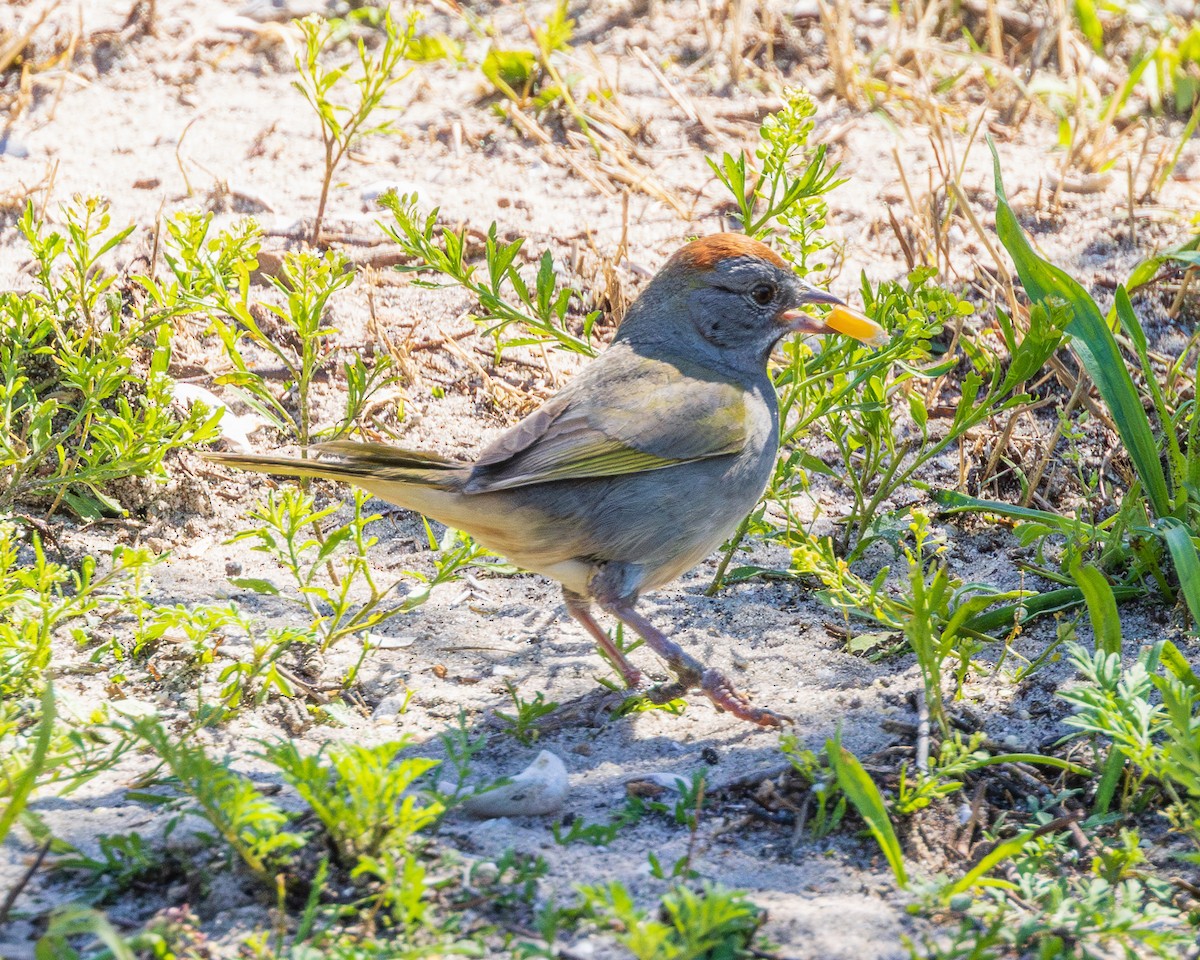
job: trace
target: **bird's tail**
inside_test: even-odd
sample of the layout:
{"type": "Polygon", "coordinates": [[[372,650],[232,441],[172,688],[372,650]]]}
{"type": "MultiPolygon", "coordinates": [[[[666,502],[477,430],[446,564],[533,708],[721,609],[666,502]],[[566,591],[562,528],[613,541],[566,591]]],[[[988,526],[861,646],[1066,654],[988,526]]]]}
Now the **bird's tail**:
{"type": "Polygon", "coordinates": [[[468,465],[432,453],[406,450],[384,444],[337,441],[308,448],[323,456],[330,455],[340,458],[336,460],[271,455],[204,452],[202,456],[213,462],[254,472],[301,477],[318,477],[362,484],[364,480],[410,483],[448,490],[460,487],[463,468],[468,465]]]}

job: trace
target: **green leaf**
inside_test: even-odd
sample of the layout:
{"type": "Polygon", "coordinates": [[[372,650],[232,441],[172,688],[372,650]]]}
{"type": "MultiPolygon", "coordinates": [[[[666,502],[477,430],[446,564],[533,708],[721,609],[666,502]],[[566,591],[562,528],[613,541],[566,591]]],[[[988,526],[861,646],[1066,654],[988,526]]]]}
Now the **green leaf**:
{"type": "Polygon", "coordinates": [[[835,740],[827,740],[826,749],[840,789],[845,793],[874,836],[891,867],[897,883],[902,889],[907,887],[907,876],[902,852],[881,793],[856,757],[835,740]]]}
{"type": "Polygon", "coordinates": [[[943,895],[948,898],[969,891],[978,883],[988,886],[1001,886],[1010,888],[1014,885],[1007,881],[991,881],[981,882],[984,875],[1001,862],[1018,854],[1029,840],[1033,838],[1036,831],[1030,830],[999,844],[987,854],[969,871],[962,877],[943,891],[943,895]]]}
{"type": "Polygon", "coordinates": [[[1182,245],[1149,258],[1138,264],[1130,274],[1125,284],[1126,288],[1131,292],[1154,280],[1163,264],[1173,261],[1185,264],[1192,267],[1200,266],[1200,250],[1196,250],[1200,243],[1200,233],[1182,245]]]}
{"type": "Polygon", "coordinates": [[[264,595],[277,596],[282,593],[277,586],[268,580],[260,578],[230,578],[230,582],[234,585],[242,589],[247,589],[257,594],[264,595]]]}
{"type": "Polygon", "coordinates": [[[1074,563],[1070,570],[1086,601],[1093,630],[1096,649],[1108,654],[1120,655],[1122,648],[1122,631],[1115,598],[1112,588],[1100,570],[1092,564],[1074,563]]]}
{"type": "Polygon", "coordinates": [[[1122,441],[1148,494],[1154,513],[1161,518],[1172,513],[1171,495],[1159,457],[1159,450],[1148,418],[1116,340],[1095,303],[1081,285],[1062,270],[1043,259],[1033,250],[1007,200],[1003,185],[999,157],[990,136],[988,142],[992,152],[997,200],[996,232],[1012,258],[1027,294],[1034,303],[1044,303],[1051,309],[1058,300],[1067,305],[1073,315],[1065,330],[1073,337],[1072,347],[1109,409],[1122,441]]]}
{"type": "Polygon", "coordinates": [[[1011,519],[1043,523],[1056,527],[1075,526],[1073,519],[1043,510],[975,497],[950,490],[940,489],[931,492],[931,498],[942,509],[939,513],[950,514],[969,511],[993,514],[1011,519]]]}
{"type": "Polygon", "coordinates": [[[489,51],[481,65],[481,70],[487,79],[504,95],[515,102],[523,101],[533,83],[537,67],[537,57],[532,51],[504,51],[493,48],[489,51]]]}
{"type": "Polygon", "coordinates": [[[68,491],[63,494],[63,500],[68,506],[82,521],[94,522],[103,519],[105,514],[100,503],[92,496],[72,491],[68,491]]]}
{"type": "Polygon", "coordinates": [[[1190,663],[1173,642],[1167,640],[1162,643],[1160,657],[1161,661],[1168,671],[1178,680],[1179,680],[1200,694],[1200,679],[1193,670],[1190,663]]]}
{"type": "Polygon", "coordinates": [[[1103,767],[1102,772],[1093,803],[1093,814],[1102,816],[1108,813],[1110,807],[1125,766],[1125,757],[1120,747],[1115,744],[1111,745],[1103,767]]]}
{"type": "Polygon", "coordinates": [[[124,939],[103,914],[96,910],[76,904],[72,904],[61,908],[52,915],[47,931],[37,942],[34,955],[37,960],[67,960],[80,956],[68,943],[68,938],[90,935],[103,943],[114,960],[135,960],[135,955],[124,939]]]}
{"type": "Polygon", "coordinates": [[[1094,776],[1094,771],[1087,767],[1060,758],[1039,754],[1021,753],[999,754],[987,757],[973,763],[972,768],[977,768],[1008,763],[1021,763],[1045,766],[1063,770],[1076,775],[1089,777],[1094,776]]]}
{"type": "Polygon", "coordinates": [[[1177,522],[1169,522],[1166,531],[1162,534],[1172,558],[1176,574],[1194,624],[1200,624],[1200,560],[1191,533],[1188,528],[1177,522]]]}
{"type": "MultiPolygon", "coordinates": [[[[1071,610],[1085,603],[1083,591],[1077,587],[1065,587],[1031,596],[1013,604],[986,611],[968,620],[964,626],[968,629],[981,633],[987,633],[1013,625],[1018,617],[1023,624],[1036,617],[1071,610]]],[[[1109,588],[1118,601],[1130,600],[1146,595],[1146,589],[1140,586],[1118,586],[1109,588]]]]}
{"type": "Polygon", "coordinates": [[[1094,0],[1075,0],[1075,12],[1081,31],[1094,49],[1098,53],[1103,51],[1103,29],[1094,0]]]}
{"type": "Polygon", "coordinates": [[[1152,366],[1149,355],[1147,338],[1140,322],[1134,311],[1128,294],[1123,286],[1118,285],[1115,295],[1114,308],[1121,325],[1133,344],[1140,363],[1144,380],[1153,400],[1155,412],[1164,436],[1173,484],[1176,488],[1186,480],[1186,461],[1175,432],[1171,427],[1172,418],[1158,381],[1158,376],[1152,366]]]}
{"type": "Polygon", "coordinates": [[[8,789],[9,801],[0,817],[0,843],[4,840],[16,819],[26,805],[45,763],[54,729],[56,714],[56,703],[52,684],[48,682],[41,698],[41,716],[29,760],[8,789]]]}

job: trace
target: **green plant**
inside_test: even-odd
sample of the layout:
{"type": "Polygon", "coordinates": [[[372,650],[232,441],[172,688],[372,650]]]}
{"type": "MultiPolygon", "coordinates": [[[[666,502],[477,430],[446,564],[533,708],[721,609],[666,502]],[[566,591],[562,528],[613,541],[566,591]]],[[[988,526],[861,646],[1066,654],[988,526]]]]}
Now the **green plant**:
{"type": "Polygon", "coordinates": [[[197,404],[181,421],[171,412],[172,382],[166,374],[171,355],[171,319],[184,310],[145,278],[134,277],[126,290],[116,286],[118,277],[102,268],[100,260],[128,237],[134,226],[112,231],[108,204],[91,197],[63,207],[64,232],[48,231],[28,204],[17,225],[35,259],[35,286],[29,293],[0,292],[0,512],[9,511],[16,502],[38,502],[52,515],[62,504],[86,520],[121,511],[121,505],[105,491],[113,481],[130,476],[164,478],[163,459],[170,450],[215,438],[221,411],[210,412],[197,404]],[[129,295],[138,285],[151,294],[147,299],[129,295]]]}
{"type": "Polygon", "coordinates": [[[992,634],[1001,630],[1009,631],[1037,616],[1051,614],[1083,603],[1083,593],[1077,588],[1039,593],[1024,590],[1002,591],[982,583],[966,583],[950,574],[942,539],[931,531],[926,513],[912,509],[906,531],[913,539],[910,547],[898,527],[888,532],[906,561],[906,576],[900,585],[893,584],[891,566],[882,566],[870,582],[855,574],[846,560],[839,557],[831,538],[812,538],[793,548],[790,575],[815,575],[825,585],[818,598],[847,615],[875,622],[884,629],[862,633],[848,641],[850,650],[864,653],[886,643],[885,652],[894,653],[904,648],[895,642],[899,633],[916,655],[932,717],[943,730],[946,726],[942,689],[944,667],[951,658],[956,662],[956,690],[960,690],[973,656],[984,646],[1002,643],[992,634]]]}
{"type": "Polygon", "coordinates": [[[1090,654],[1077,644],[1070,649],[1071,658],[1085,681],[1080,685],[1060,692],[1061,697],[1074,705],[1075,711],[1066,724],[1109,744],[1103,775],[1097,787],[1094,809],[1103,814],[1120,788],[1120,809],[1147,805],[1150,788],[1161,791],[1166,801],[1165,816],[1200,849],[1200,683],[1187,661],[1168,640],[1143,650],[1134,663],[1123,667],[1119,654],[1098,649],[1090,654]]]}
{"type": "Polygon", "coordinates": [[[97,707],[81,720],[73,710],[73,723],[63,722],[51,680],[55,641],[71,640],[78,645],[95,645],[105,619],[114,619],[122,610],[123,595],[130,582],[158,561],[145,549],[115,547],[107,570],[93,557],[85,557],[76,571],[47,559],[40,536],[32,535],[26,561],[22,562],[16,526],[0,519],[0,798],[8,800],[0,811],[0,839],[8,833],[34,790],[56,785],[61,795],[114,765],[129,747],[124,740],[111,741],[90,728],[107,722],[107,708],[97,707]]]}
{"type": "Polygon", "coordinates": [[[171,773],[173,785],[195,804],[195,809],[213,828],[256,878],[269,887],[274,888],[276,872],[286,869],[293,852],[304,844],[306,835],[286,829],[291,819],[280,807],[270,800],[245,777],[232,771],[227,764],[214,760],[194,738],[180,737],[167,731],[155,716],[133,720],[127,731],[146,745],[171,773]]]}
{"type": "Polygon", "coordinates": [[[213,379],[282,432],[293,435],[302,447],[316,439],[335,440],[353,429],[374,398],[397,379],[392,358],[381,354],[369,365],[358,353],[341,364],[347,383],[344,415],[337,424],[317,429],[313,422],[311,387],[317,375],[334,361],[333,337],[339,332],[326,321],[330,299],[354,281],[353,267],[340,251],[288,251],[277,274],[266,278],[283,303],[252,301],[251,283],[262,238],[257,225],[249,218],[212,235],[210,214],[180,213],[168,221],[164,258],[176,282],[168,286],[146,281],[155,298],[177,309],[197,312],[208,318],[232,368],[213,379]],[[280,366],[281,384],[277,387],[255,354],[265,355],[280,366]]]}
{"type": "MultiPolygon", "coordinates": [[[[366,515],[362,509],[370,496],[356,489],[351,519],[323,531],[320,524],[339,510],[338,504],[317,510],[312,497],[291,487],[273,493],[249,515],[258,524],[235,535],[230,542],[252,541],[254,550],[274,556],[291,580],[292,590],[286,591],[269,580],[257,578],[233,578],[233,584],[260,594],[281,597],[297,605],[309,619],[312,636],[322,652],[347,636],[364,636],[389,620],[421,605],[435,586],[455,579],[459,570],[476,560],[482,551],[469,542],[450,538],[436,560],[432,578],[410,572],[382,589],[376,582],[368,556],[377,539],[366,533],[367,526],[383,515],[366,515]],[[390,599],[410,579],[421,584],[397,602],[390,599]]],[[[357,663],[345,679],[352,682],[359,668],[357,663]]],[[[371,644],[363,643],[364,658],[371,644]]]]}
{"type": "Polygon", "coordinates": [[[294,84],[315,112],[320,123],[324,165],[321,190],[310,242],[315,245],[319,244],[328,196],[334,172],[352,146],[365,137],[394,131],[392,119],[372,120],[373,115],[382,109],[397,109],[384,103],[391,88],[407,77],[409,72],[399,69],[409,52],[418,18],[415,13],[409,15],[403,28],[392,22],[390,11],[384,18],[384,39],[375,52],[370,52],[362,39],[358,40],[357,51],[361,75],[354,80],[355,96],[350,103],[337,103],[332,96],[349,69],[348,65],[327,69],[324,59],[336,26],[313,14],[299,21],[305,46],[294,58],[299,77],[294,84]]]}
{"type": "Polygon", "coordinates": [[[15,759],[21,764],[18,770],[9,770],[9,764],[4,765],[0,795],[8,799],[0,815],[0,841],[4,840],[25,808],[47,764],[47,757],[54,734],[56,714],[53,686],[48,683],[42,695],[40,716],[31,743],[26,750],[19,750],[18,744],[11,742],[17,738],[9,736],[2,738],[8,742],[10,762],[15,759]]]}
{"type": "Polygon", "coordinates": [[[389,850],[410,850],[413,836],[439,819],[444,809],[439,802],[422,803],[408,788],[438,763],[426,758],[395,759],[408,745],[407,739],[366,747],[355,744],[340,744],[304,757],[292,741],[283,741],[266,747],[264,757],[278,767],[325,827],[340,862],[348,868],[389,850]]]}
{"type": "Polygon", "coordinates": [[[809,788],[811,798],[816,800],[816,811],[811,811],[807,799],[800,815],[801,822],[797,830],[808,827],[815,840],[829,835],[841,825],[847,806],[846,796],[837,788],[835,773],[830,764],[828,752],[817,753],[804,746],[795,734],[787,733],[782,736],[780,742],[781,750],[791,765],[794,771],[809,788]]]}
{"type": "Polygon", "coordinates": [[[622,830],[639,822],[648,811],[648,804],[640,797],[631,795],[626,797],[623,807],[606,823],[588,823],[580,817],[574,817],[566,824],[559,822],[552,825],[551,830],[555,842],[562,846],[582,841],[594,846],[607,846],[613,842],[622,830]]]}
{"type": "MultiPolygon", "coordinates": [[[[1200,620],[1200,502],[1194,494],[1200,480],[1200,421],[1191,402],[1169,407],[1151,363],[1147,339],[1123,285],[1117,286],[1113,316],[1130,342],[1143,388],[1138,387],[1110,324],[1079,282],[1034,253],[1004,195],[998,156],[993,149],[997,198],[997,233],[1013,259],[1028,295],[1035,305],[1067,312],[1066,332],[1072,337],[1071,346],[1103,399],[1138,479],[1121,501],[1118,512],[1097,528],[1107,570],[1127,570],[1121,586],[1143,594],[1148,579],[1169,599],[1183,598],[1194,620],[1200,620]],[[1168,558],[1178,584],[1176,591],[1167,575],[1168,558]],[[1160,427],[1156,434],[1146,408],[1152,409],[1160,427]]],[[[986,501],[954,501],[958,509],[982,510],[1040,524],[1040,530],[1058,531],[1070,538],[1079,525],[1048,511],[1034,511],[986,501]]],[[[1067,552],[1068,564],[1079,558],[1078,549],[1067,552]]]]}
{"type": "Polygon", "coordinates": [[[543,693],[538,690],[532,700],[523,699],[515,686],[506,680],[506,688],[515,710],[511,713],[497,710],[495,714],[502,724],[504,729],[520,743],[527,746],[531,745],[541,736],[538,724],[541,718],[550,714],[558,707],[557,702],[545,702],[543,693]]]}
{"type": "Polygon", "coordinates": [[[82,960],[82,956],[69,942],[83,936],[94,938],[104,945],[107,955],[116,960],[135,960],[135,953],[128,943],[101,912],[78,905],[68,905],[52,914],[45,934],[38,940],[35,950],[36,960],[82,960]]]}
{"type": "MultiPolygon", "coordinates": [[[[440,771],[453,771],[453,780],[446,780],[449,790],[442,786],[430,790],[431,794],[447,809],[456,805],[468,795],[467,784],[471,776],[471,765],[474,757],[487,747],[486,735],[471,736],[465,711],[460,709],[454,725],[442,731],[438,736],[446,756],[440,771]]],[[[474,793],[489,789],[491,785],[481,785],[474,793]]]]}
{"type": "Polygon", "coordinates": [[[706,157],[709,167],[728,191],[736,206],[742,231],[758,239],[775,238],[782,256],[803,276],[828,271],[828,265],[809,260],[832,245],[818,234],[824,228],[828,205],[822,197],[847,180],[837,178],[838,165],[828,165],[826,144],[810,149],[807,144],[813,128],[816,104],[804,90],[792,87],[786,94],[783,108],[765,118],[759,129],[759,144],[755,151],[757,170],[744,152],[724,153],[719,162],[706,157]]]}
{"type": "Polygon", "coordinates": [[[547,22],[541,29],[533,28],[537,50],[502,49],[493,42],[480,66],[482,72],[500,94],[522,107],[529,105],[536,91],[537,97],[531,102],[534,107],[540,109],[558,100],[562,94],[557,86],[543,86],[550,77],[542,63],[549,54],[568,49],[575,24],[567,15],[567,3],[559,2],[552,8],[547,22]]]}
{"type": "MultiPolygon", "coordinates": [[[[578,320],[570,313],[571,304],[582,299],[577,289],[559,285],[551,251],[541,254],[532,287],[516,263],[524,244],[524,237],[507,242],[499,238],[495,222],[488,229],[483,250],[486,278],[480,279],[478,266],[470,262],[466,227],[457,232],[442,227],[440,239],[436,236],[438,209],[422,216],[415,196],[398,196],[392,192],[381,199],[381,204],[392,213],[396,225],[381,225],[384,231],[414,263],[399,269],[410,272],[431,271],[462,287],[479,300],[480,312],[471,316],[495,339],[497,360],[505,347],[529,344],[553,343],[564,349],[589,356],[596,354],[591,331],[601,312],[593,310],[578,320]],[[514,325],[522,331],[515,337],[507,336],[506,329],[514,325]]],[[[436,287],[437,283],[419,280],[423,286],[436,287]]]]}
{"type": "MultiPolygon", "coordinates": [[[[235,296],[228,287],[218,287],[198,305],[205,307],[234,370],[215,378],[216,382],[237,388],[244,400],[281,430],[294,434],[299,445],[305,448],[314,438],[310,392],[314,378],[327,360],[329,338],[337,332],[324,321],[329,298],[352,282],[354,273],[345,255],[334,249],[319,255],[304,250],[286,253],[279,278],[272,277],[269,282],[286,298],[283,306],[264,303],[257,305],[287,331],[287,336],[261,326],[248,297],[248,273],[241,274],[235,296]],[[283,394],[277,395],[266,379],[246,362],[244,341],[281,363],[284,371],[283,394]],[[283,398],[294,389],[296,397],[294,413],[283,398]]],[[[244,272],[249,264],[239,265],[244,272]]]]}
{"type": "MultiPolygon", "coordinates": [[[[939,947],[927,940],[924,950],[911,947],[913,957],[937,957],[958,960],[973,958],[1034,957],[1092,960],[1112,956],[1178,958],[1194,943],[1194,932],[1188,931],[1186,918],[1171,902],[1171,886],[1116,865],[1130,862],[1131,851],[1104,846],[1087,871],[1076,873],[1063,864],[1061,844],[1065,832],[1036,835],[1031,831],[997,846],[1007,864],[1007,879],[990,881],[969,897],[961,883],[954,886],[962,893],[950,899],[950,913],[961,917],[952,948],[939,947]],[[1103,874],[1114,873],[1122,879],[1110,879],[1103,874]]],[[[1129,838],[1123,835],[1118,842],[1124,848],[1129,838]]],[[[989,869],[997,862],[989,857],[989,869]]]]}
{"type": "MultiPolygon", "coordinates": [[[[481,72],[501,96],[509,100],[519,109],[531,108],[537,113],[559,105],[564,106],[599,157],[601,150],[589,127],[589,119],[577,102],[573,89],[577,78],[563,75],[557,66],[558,55],[569,51],[576,22],[568,16],[568,2],[559,0],[551,9],[544,24],[540,27],[525,19],[534,46],[532,50],[502,47],[494,39],[480,66],[481,72]]],[[[498,110],[502,115],[506,112],[502,106],[498,110]]]]}
{"type": "Polygon", "coordinates": [[[296,644],[312,644],[312,633],[290,627],[264,628],[235,604],[162,606],[147,601],[137,581],[133,588],[125,591],[123,606],[127,616],[131,611],[138,619],[128,643],[122,644],[115,636],[110,646],[117,657],[149,658],[166,635],[182,639],[187,645],[184,652],[198,670],[194,685],[198,713],[204,714],[206,725],[230,718],[246,703],[260,706],[275,692],[283,696],[294,696],[293,680],[279,661],[296,644]],[[219,688],[220,706],[205,702],[205,666],[227,659],[215,678],[219,688]],[[223,648],[230,634],[243,636],[249,647],[249,655],[230,656],[223,648]]]}
{"type": "Polygon", "coordinates": [[[139,833],[103,835],[98,836],[99,857],[94,857],[75,849],[55,859],[54,870],[85,874],[88,899],[93,903],[107,903],[125,891],[138,888],[147,889],[154,884],[162,882],[178,872],[164,855],[149,845],[139,833]]]}
{"type": "Polygon", "coordinates": [[[720,960],[754,956],[751,945],[763,917],[761,911],[740,892],[707,883],[697,892],[685,886],[675,886],[660,901],[660,919],[652,918],[637,906],[626,887],[618,880],[607,884],[580,887],[583,914],[614,929],[617,940],[638,960],[720,960]]]}
{"type": "Polygon", "coordinates": [[[902,852],[885,803],[879,790],[856,757],[842,746],[838,740],[829,740],[826,744],[826,752],[838,787],[854,807],[874,837],[890,866],[898,886],[902,889],[908,886],[907,872],[902,852]]]}
{"type": "Polygon", "coordinates": [[[954,730],[951,735],[940,743],[936,757],[931,757],[928,771],[917,770],[910,776],[908,763],[901,764],[896,796],[892,804],[893,811],[900,816],[907,816],[927,807],[932,803],[960,790],[963,784],[960,778],[977,769],[988,760],[988,754],[979,748],[985,738],[982,733],[973,734],[965,743],[960,732],[954,730]]]}
{"type": "Polygon", "coordinates": [[[487,893],[493,908],[514,908],[533,905],[540,881],[548,877],[551,868],[543,857],[519,852],[510,846],[494,862],[486,861],[473,864],[468,872],[465,892],[474,892],[470,889],[478,884],[487,893]]]}
{"type": "Polygon", "coordinates": [[[94,636],[79,621],[117,600],[124,585],[160,561],[147,550],[115,546],[108,570],[101,570],[95,557],[85,557],[76,571],[47,558],[40,535],[31,536],[31,562],[21,564],[19,555],[20,541],[15,524],[0,518],[0,698],[0,717],[4,716],[4,705],[21,697],[40,694],[52,655],[52,641],[60,633],[68,630],[80,645],[94,642],[94,636]]]}

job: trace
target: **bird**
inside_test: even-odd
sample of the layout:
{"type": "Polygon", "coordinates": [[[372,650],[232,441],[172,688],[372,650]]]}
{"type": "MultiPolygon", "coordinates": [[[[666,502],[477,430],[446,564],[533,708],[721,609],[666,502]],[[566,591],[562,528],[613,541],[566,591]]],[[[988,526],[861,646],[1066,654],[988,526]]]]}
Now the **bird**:
{"type": "Polygon", "coordinates": [[[788,717],[753,702],[720,671],[703,664],[636,608],[640,597],[675,580],[725,543],[762,496],[775,467],[780,431],[778,401],[768,370],[770,354],[785,335],[844,333],[876,346],[888,341],[883,328],[802,279],[769,245],[741,234],[721,233],[694,239],[674,253],[627,310],[608,347],[552,397],[492,441],[473,462],[371,442],[336,441],[316,446],[320,460],[265,454],[207,453],[212,461],[249,471],[347,481],[379,498],[465,532],[518,567],[559,582],[568,614],[578,621],[632,689],[647,682],[595,618],[595,606],[639,634],[675,677],[650,691],[660,703],[698,689],[720,710],[761,727],[780,726],[788,717]],[[803,311],[817,303],[834,307],[824,319],[803,311]]]}

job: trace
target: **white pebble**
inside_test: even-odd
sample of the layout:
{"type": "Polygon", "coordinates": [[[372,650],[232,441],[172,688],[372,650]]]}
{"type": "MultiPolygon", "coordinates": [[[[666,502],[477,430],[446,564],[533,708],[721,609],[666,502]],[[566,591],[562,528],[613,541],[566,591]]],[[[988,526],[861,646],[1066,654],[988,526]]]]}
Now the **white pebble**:
{"type": "Polygon", "coordinates": [[[508,783],[470,798],[462,805],[466,812],[476,817],[487,818],[519,816],[541,816],[555,813],[562,809],[568,787],[568,775],[562,760],[553,753],[543,750],[532,763],[508,783]]]}

